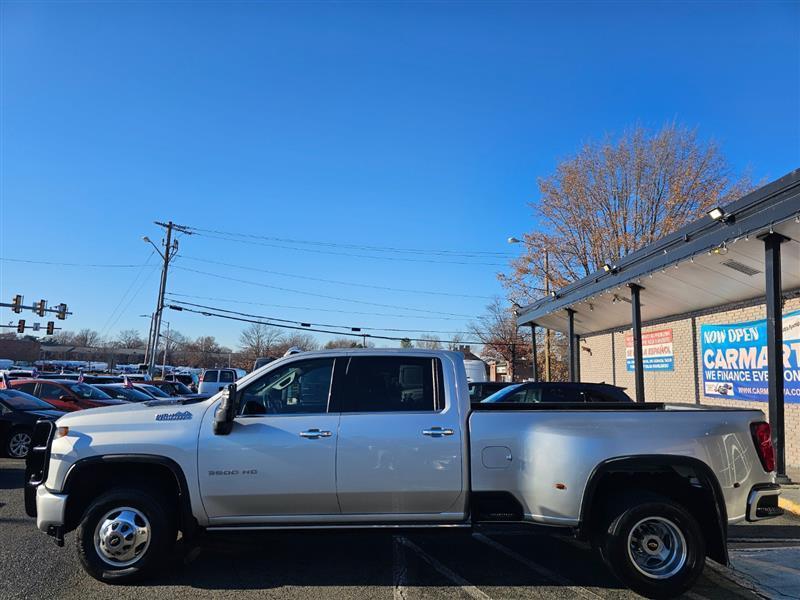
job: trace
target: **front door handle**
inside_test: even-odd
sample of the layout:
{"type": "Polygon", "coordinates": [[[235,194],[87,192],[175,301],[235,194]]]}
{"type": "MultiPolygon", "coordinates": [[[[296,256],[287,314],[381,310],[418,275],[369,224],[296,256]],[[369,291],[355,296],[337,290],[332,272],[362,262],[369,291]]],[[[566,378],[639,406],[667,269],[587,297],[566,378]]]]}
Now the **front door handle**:
{"type": "Polygon", "coordinates": [[[313,428],[306,431],[300,432],[299,436],[309,439],[317,439],[321,437],[326,438],[331,437],[332,433],[331,431],[316,429],[318,428],[313,428]]]}
{"type": "Polygon", "coordinates": [[[433,437],[450,436],[454,434],[454,430],[449,428],[442,428],[437,426],[432,428],[423,430],[422,434],[428,436],[433,437]]]}

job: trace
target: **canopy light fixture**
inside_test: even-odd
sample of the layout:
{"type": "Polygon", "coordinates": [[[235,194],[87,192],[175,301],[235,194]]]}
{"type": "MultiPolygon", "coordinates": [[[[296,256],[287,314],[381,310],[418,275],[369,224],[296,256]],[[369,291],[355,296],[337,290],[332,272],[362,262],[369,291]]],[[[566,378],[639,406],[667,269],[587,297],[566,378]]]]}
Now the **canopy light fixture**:
{"type": "Polygon", "coordinates": [[[735,221],[734,215],[726,213],[726,211],[719,206],[711,208],[707,213],[712,220],[717,221],[724,223],[731,223],[735,221]]]}
{"type": "Polygon", "coordinates": [[[607,262],[603,264],[603,270],[607,273],[616,273],[618,270],[617,266],[607,262]]]}

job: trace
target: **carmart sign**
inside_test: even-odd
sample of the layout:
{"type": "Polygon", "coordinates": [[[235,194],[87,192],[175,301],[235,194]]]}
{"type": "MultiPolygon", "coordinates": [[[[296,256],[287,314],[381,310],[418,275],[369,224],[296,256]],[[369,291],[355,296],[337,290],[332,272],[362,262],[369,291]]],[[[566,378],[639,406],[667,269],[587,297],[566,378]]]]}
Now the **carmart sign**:
{"type": "MultiPolygon", "coordinates": [[[[703,389],[706,396],[723,397],[746,400],[767,401],[768,397],[767,349],[766,320],[722,325],[701,325],[703,376],[703,389]]],[[[785,402],[800,403],[800,310],[783,316],[782,322],[783,338],[783,358],[785,402]]]]}

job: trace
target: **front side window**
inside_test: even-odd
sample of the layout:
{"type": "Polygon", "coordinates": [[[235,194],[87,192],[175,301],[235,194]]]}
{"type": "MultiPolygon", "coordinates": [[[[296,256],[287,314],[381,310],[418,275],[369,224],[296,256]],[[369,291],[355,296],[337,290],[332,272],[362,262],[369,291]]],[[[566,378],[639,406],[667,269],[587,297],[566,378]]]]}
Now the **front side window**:
{"type": "Polygon", "coordinates": [[[39,395],[40,398],[47,399],[58,400],[61,396],[65,396],[68,394],[60,386],[53,384],[45,383],[40,384],[39,395]]]}
{"type": "Polygon", "coordinates": [[[84,399],[108,400],[111,397],[102,391],[87,384],[81,383],[69,384],[70,390],[78,397],[84,399]]]}
{"type": "Polygon", "coordinates": [[[264,375],[243,389],[239,401],[239,415],[244,416],[295,414],[314,414],[327,412],[334,360],[329,358],[295,361],[264,375]]]}
{"type": "Polygon", "coordinates": [[[343,378],[343,385],[339,388],[341,412],[433,412],[437,410],[437,393],[434,381],[440,379],[437,373],[437,363],[434,359],[398,356],[393,357],[353,357],[349,359],[343,378]]]}

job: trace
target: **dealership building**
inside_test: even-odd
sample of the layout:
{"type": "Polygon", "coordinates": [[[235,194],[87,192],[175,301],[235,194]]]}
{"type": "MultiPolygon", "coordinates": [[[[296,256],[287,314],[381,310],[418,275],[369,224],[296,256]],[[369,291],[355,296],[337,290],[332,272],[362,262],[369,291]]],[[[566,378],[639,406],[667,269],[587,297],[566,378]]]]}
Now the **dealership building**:
{"type": "Polygon", "coordinates": [[[704,217],[669,236],[604,267],[602,271],[574,283],[521,310],[517,322],[536,331],[539,327],[566,333],[570,342],[570,373],[573,380],[612,383],[626,388],[637,401],[693,403],[707,405],[762,409],[771,421],[780,474],[800,475],[800,170],[796,170],[726,206],[717,207],[704,217]]]}

